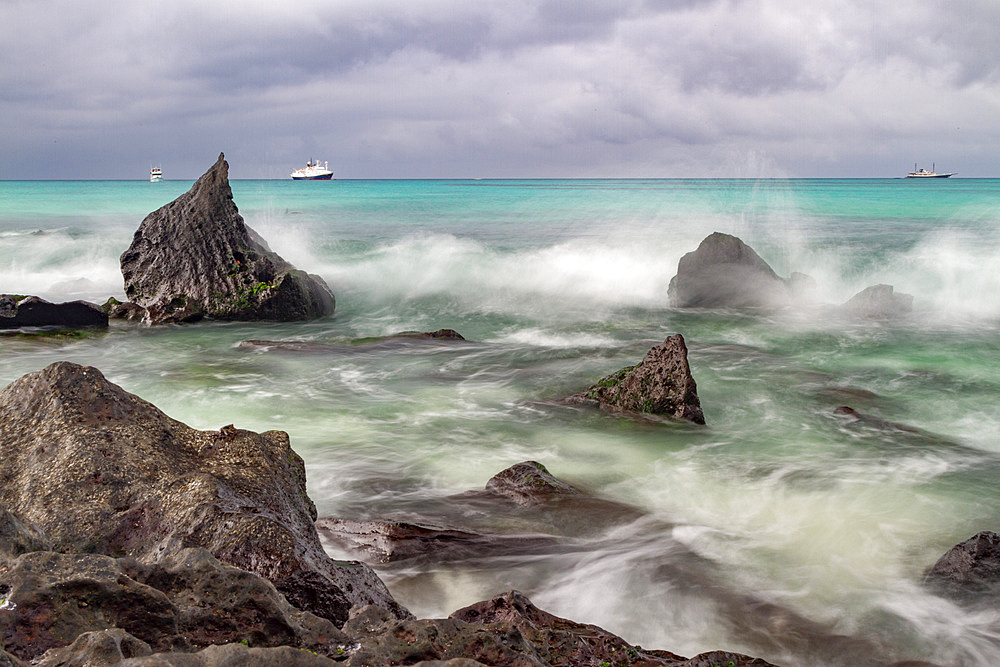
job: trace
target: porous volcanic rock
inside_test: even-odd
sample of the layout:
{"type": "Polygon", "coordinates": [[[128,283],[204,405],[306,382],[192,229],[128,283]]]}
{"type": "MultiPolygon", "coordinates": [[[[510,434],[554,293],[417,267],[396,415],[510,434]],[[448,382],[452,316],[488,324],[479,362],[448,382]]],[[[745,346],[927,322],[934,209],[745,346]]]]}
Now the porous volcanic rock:
{"type": "Polygon", "coordinates": [[[573,396],[570,400],[576,402],[595,402],[602,408],[627,412],[656,414],[689,421],[698,424],[706,424],[698,396],[696,383],[691,374],[687,356],[688,351],[682,335],[676,334],[665,339],[665,343],[652,347],[640,364],[624,368],[602,379],[585,392],[573,396]]]}
{"type": "Polygon", "coordinates": [[[196,653],[160,653],[149,656],[130,659],[117,664],[120,667],[333,667],[342,663],[311,651],[288,646],[274,647],[248,647],[242,644],[236,643],[208,647],[196,653]]]}
{"type": "Polygon", "coordinates": [[[990,531],[983,531],[955,546],[940,558],[928,571],[924,580],[932,586],[955,597],[981,597],[988,594],[994,596],[1000,591],[1000,535],[990,531]]]}
{"type": "Polygon", "coordinates": [[[770,308],[786,305],[789,300],[789,286],[753,249],[736,236],[715,232],[704,239],[695,251],[687,253],[679,260],[677,272],[668,285],[668,296],[672,306],[683,308],[757,307],[770,308]]]}
{"type": "Polygon", "coordinates": [[[25,327],[49,327],[67,329],[108,326],[108,316],[97,305],[80,300],[55,304],[35,296],[0,294],[0,329],[11,329],[25,327]]]}
{"type": "Polygon", "coordinates": [[[152,324],[192,321],[205,317],[229,320],[266,320],[289,321],[312,319],[333,313],[335,305],[334,296],[322,278],[297,270],[270,249],[262,238],[245,224],[234,202],[228,179],[228,164],[220,152],[218,160],[186,193],[147,216],[136,231],[132,243],[120,258],[126,294],[130,301],[145,309],[145,321],[152,324]]]}
{"type": "Polygon", "coordinates": [[[907,294],[894,292],[893,286],[885,284],[879,284],[868,287],[855,295],[842,306],[850,315],[871,319],[890,319],[900,317],[912,312],[914,296],[907,294]]]}
{"type": "Polygon", "coordinates": [[[394,664],[445,665],[452,667],[481,664],[509,667],[539,667],[580,665],[699,667],[715,664],[739,667],[768,667],[768,662],[733,653],[711,652],[689,659],[667,651],[642,649],[599,627],[561,618],[536,608],[527,597],[514,590],[459,610],[446,619],[398,621],[376,606],[356,610],[344,631],[356,638],[359,645],[345,663],[350,667],[371,667],[394,664]]]}
{"type": "Polygon", "coordinates": [[[315,611],[339,625],[345,621],[351,605],[376,603],[403,617],[411,616],[391,596],[371,568],[358,562],[333,561],[324,552],[314,525],[316,509],[306,493],[303,460],[290,448],[287,433],[277,431],[257,433],[226,425],[218,431],[198,431],[168,417],[154,406],[107,381],[98,369],[61,361],[19,379],[0,392],[0,505],[42,532],[56,551],[131,556],[145,562],[155,562],[186,547],[204,547],[221,560],[264,577],[292,599],[320,601],[315,611]]]}

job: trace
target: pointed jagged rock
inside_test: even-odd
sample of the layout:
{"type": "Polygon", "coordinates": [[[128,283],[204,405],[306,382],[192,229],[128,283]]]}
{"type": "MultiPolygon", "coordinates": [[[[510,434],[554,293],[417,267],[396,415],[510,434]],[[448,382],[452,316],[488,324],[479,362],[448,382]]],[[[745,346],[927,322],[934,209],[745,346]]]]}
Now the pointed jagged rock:
{"type": "Polygon", "coordinates": [[[333,313],[335,305],[334,296],[323,279],[296,269],[269,248],[264,240],[246,225],[234,202],[228,179],[228,164],[220,152],[218,160],[186,193],[147,216],[136,231],[131,245],[120,258],[127,299],[146,310],[144,320],[151,324],[192,321],[204,318],[251,321],[258,320],[292,321],[312,319],[333,313]]]}
{"type": "MultiPolygon", "coordinates": [[[[291,601],[340,625],[346,620],[351,605],[377,603],[403,618],[410,614],[397,604],[375,572],[361,563],[333,561],[324,551],[315,528],[316,509],[306,492],[304,461],[290,448],[288,435],[280,430],[257,433],[227,425],[217,431],[199,431],[170,418],[156,407],[108,381],[98,369],[61,361],[19,379],[0,391],[0,505],[43,534],[57,552],[92,552],[156,562],[187,547],[204,547],[220,560],[268,579],[291,601]]],[[[23,551],[30,538],[16,523],[0,514],[0,567],[8,553],[23,551]]]]}
{"type": "Polygon", "coordinates": [[[664,343],[651,348],[641,363],[635,366],[626,367],[602,379],[585,392],[570,398],[577,402],[596,402],[601,408],[637,413],[648,413],[667,416],[700,424],[706,424],[697,393],[697,387],[688,363],[686,345],[682,334],[676,334],[665,339],[664,343]]]}
{"type": "Polygon", "coordinates": [[[677,273],[669,283],[668,296],[672,306],[680,308],[699,308],[752,307],[771,308],[786,305],[789,300],[789,286],[753,249],[737,237],[719,232],[715,232],[704,239],[696,250],[685,254],[678,263],[677,273]]]}

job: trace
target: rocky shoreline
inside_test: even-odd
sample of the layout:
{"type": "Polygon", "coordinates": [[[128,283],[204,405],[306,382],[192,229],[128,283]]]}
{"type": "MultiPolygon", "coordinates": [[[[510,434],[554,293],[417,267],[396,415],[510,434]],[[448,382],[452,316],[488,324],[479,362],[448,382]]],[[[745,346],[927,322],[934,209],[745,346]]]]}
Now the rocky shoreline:
{"type": "MultiPolygon", "coordinates": [[[[394,599],[374,568],[386,566],[420,567],[478,557],[559,553],[580,535],[644,519],[640,509],[597,497],[552,475],[537,461],[524,461],[499,472],[482,488],[441,500],[472,514],[509,518],[538,529],[514,534],[451,519],[418,521],[319,516],[306,491],[304,463],[281,430],[256,433],[228,424],[210,432],[193,429],[107,380],[98,369],[60,362],[24,376],[0,392],[0,666],[214,665],[578,665],[767,666],[763,659],[717,650],[688,659],[665,650],[643,649],[604,629],[549,615],[516,590],[503,592],[438,619],[417,619],[394,599]],[[325,553],[320,536],[357,555],[358,561],[334,560],[325,553]]],[[[242,221],[229,190],[228,165],[221,156],[187,193],[146,217],[120,261],[129,302],[53,304],[27,295],[0,295],[0,329],[104,329],[111,319],[185,325],[202,319],[301,321],[332,314],[335,296],[322,279],[291,267],[242,221]]],[[[779,309],[809,302],[814,280],[800,273],[781,279],[754,250],[735,237],[715,232],[681,260],[667,293],[673,308],[779,309]]],[[[561,403],[595,407],[627,418],[706,424],[682,334],[674,334],[652,348],[638,364],[613,372],[561,403]]],[[[724,594],[694,555],[674,544],[673,559],[658,568],[657,576],[701,589],[729,614],[738,633],[786,634],[788,643],[821,642],[860,664],[888,664],[877,646],[837,635],[828,628],[750,595],[724,594]]],[[[1000,585],[1000,537],[986,531],[957,546],[928,570],[923,585],[971,608],[990,608],[1000,585]]],[[[315,354],[388,350],[417,345],[475,345],[451,329],[424,333],[411,331],[352,343],[246,340],[239,348],[261,352],[315,354]]],[[[845,317],[881,320],[907,317],[914,298],[876,284],[835,309],[845,317]]],[[[875,428],[908,428],[875,420],[843,405],[836,415],[875,428]]]]}
{"type": "MultiPolygon", "coordinates": [[[[357,561],[335,561],[322,552],[301,461],[282,432],[256,433],[227,425],[216,431],[196,431],[110,382],[97,369],[60,362],[19,379],[0,392],[0,630],[0,664],[21,665],[133,665],[312,664],[381,665],[460,659],[486,665],[628,664],[633,665],[768,664],[746,656],[715,651],[689,660],[666,651],[642,649],[607,631],[546,614],[515,590],[457,611],[447,619],[416,619],[396,602],[371,567],[357,561]]],[[[620,513],[635,511],[596,499],[551,476],[540,464],[526,462],[497,475],[482,494],[519,507],[558,505],[562,511],[591,516],[600,504],[620,513]]],[[[418,531],[419,551],[441,539],[460,544],[462,535],[418,531]]],[[[480,539],[490,548],[513,549],[515,544],[480,539]]],[[[329,531],[338,524],[321,519],[321,529],[329,531]]],[[[399,535],[386,534],[386,542],[401,542],[399,535]]]]}

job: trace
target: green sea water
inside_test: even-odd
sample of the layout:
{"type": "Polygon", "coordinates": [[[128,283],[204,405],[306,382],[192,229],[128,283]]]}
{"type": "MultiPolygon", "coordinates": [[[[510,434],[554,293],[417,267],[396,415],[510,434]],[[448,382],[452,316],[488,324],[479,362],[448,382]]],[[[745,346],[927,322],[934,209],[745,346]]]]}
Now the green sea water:
{"type": "MultiPolygon", "coordinates": [[[[689,655],[720,647],[787,665],[881,664],[909,658],[964,665],[1000,665],[1000,609],[968,608],[936,595],[921,584],[924,572],[950,547],[982,530],[1000,530],[1000,179],[896,180],[813,180],[233,181],[234,198],[244,218],[287,261],[325,278],[338,298],[334,316],[309,323],[213,323],[153,329],[115,322],[107,333],[79,340],[0,336],[0,384],[61,359],[95,366],[113,381],[191,426],[286,430],[307,464],[309,491],[322,516],[461,523],[471,518],[441,512],[451,494],[482,487],[493,474],[516,462],[533,459],[583,489],[642,509],[639,521],[564,536],[563,547],[547,553],[380,570],[395,596],[419,616],[437,616],[514,587],[551,613],[602,626],[633,643],[689,655]],[[666,290],[680,258],[714,230],[742,237],[782,276],[802,271],[817,281],[808,303],[774,313],[671,309],[666,290]],[[563,406],[554,402],[641,358],[650,347],[676,331],[685,335],[708,426],[648,423],[563,406]],[[893,322],[852,320],[836,308],[863,288],[882,282],[915,297],[912,316],[893,322]],[[473,343],[385,348],[351,345],[356,338],[452,327],[473,343]],[[341,348],[307,355],[239,344],[250,339],[333,343],[341,348]],[[834,413],[844,404],[885,423],[860,423],[834,413]]],[[[52,300],[123,298],[118,259],[145,215],[190,188],[190,182],[0,182],[0,292],[37,294],[52,300]]],[[[356,555],[329,544],[334,557],[356,555]]]]}

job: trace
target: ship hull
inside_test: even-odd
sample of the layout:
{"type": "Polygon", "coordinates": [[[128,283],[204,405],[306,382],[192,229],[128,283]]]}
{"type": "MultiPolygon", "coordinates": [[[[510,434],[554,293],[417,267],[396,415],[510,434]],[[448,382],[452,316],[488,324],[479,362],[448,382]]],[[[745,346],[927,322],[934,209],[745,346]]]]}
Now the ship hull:
{"type": "Polygon", "coordinates": [[[291,178],[294,180],[331,180],[333,175],[332,172],[328,174],[324,174],[312,176],[292,176],[291,178]]]}

